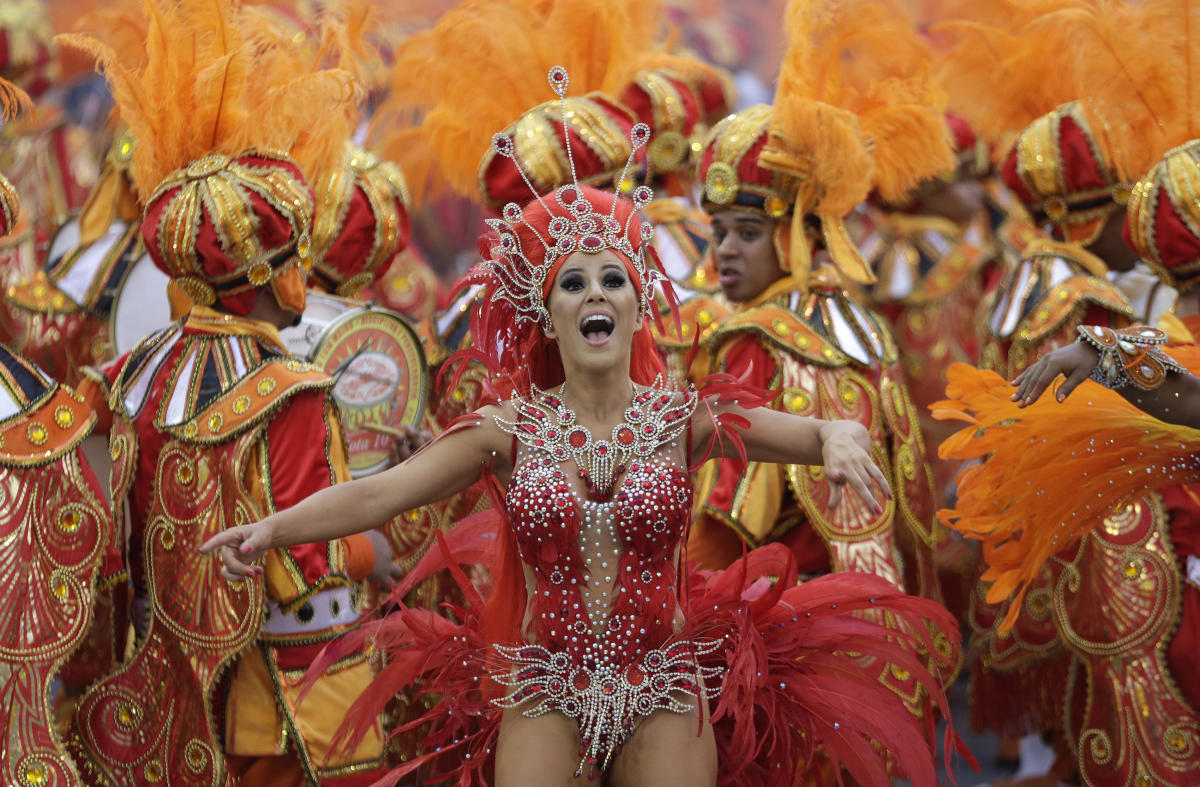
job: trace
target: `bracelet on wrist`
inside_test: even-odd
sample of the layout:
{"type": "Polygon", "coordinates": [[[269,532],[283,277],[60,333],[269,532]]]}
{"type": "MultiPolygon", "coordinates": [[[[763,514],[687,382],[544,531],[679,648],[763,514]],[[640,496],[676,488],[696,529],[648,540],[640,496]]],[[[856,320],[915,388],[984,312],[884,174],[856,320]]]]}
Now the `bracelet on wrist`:
{"type": "Polygon", "coordinates": [[[1079,339],[1097,349],[1100,357],[1089,378],[1112,389],[1119,389],[1130,384],[1146,392],[1162,385],[1168,373],[1186,373],[1186,369],[1163,351],[1161,346],[1167,342],[1167,335],[1160,329],[1142,325],[1138,325],[1116,330],[1102,326],[1078,326],[1079,339]]]}

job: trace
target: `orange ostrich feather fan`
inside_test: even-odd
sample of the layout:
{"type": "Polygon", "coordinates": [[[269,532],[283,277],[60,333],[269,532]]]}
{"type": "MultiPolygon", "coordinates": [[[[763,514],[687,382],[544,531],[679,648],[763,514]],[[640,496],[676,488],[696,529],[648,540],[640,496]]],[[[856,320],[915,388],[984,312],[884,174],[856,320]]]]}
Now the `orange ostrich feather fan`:
{"type": "Polygon", "coordinates": [[[351,74],[341,69],[323,69],[316,65],[296,73],[280,66],[280,59],[294,55],[282,47],[259,48],[243,31],[244,14],[233,0],[143,0],[146,28],[144,54],[118,49],[92,36],[79,34],[60,35],[55,40],[93,55],[106,76],[123,121],[129,128],[138,145],[130,173],[139,192],[147,196],[172,172],[212,153],[234,156],[250,148],[288,152],[302,171],[308,172],[318,164],[326,149],[316,141],[338,132],[339,117],[356,93],[351,74]]]}
{"type": "MultiPolygon", "coordinates": [[[[1092,531],[1114,507],[1148,489],[1200,480],[1200,430],[1167,424],[1142,412],[1115,392],[1087,380],[1061,404],[1049,390],[1035,403],[1021,410],[1011,401],[1013,387],[994,372],[977,370],[961,363],[949,369],[947,394],[950,398],[931,406],[936,418],[966,422],[967,426],[941,444],[938,455],[951,460],[987,459],[960,472],[958,479],[959,496],[954,508],[938,512],[941,522],[982,544],[987,568],[981,579],[991,583],[986,599],[994,604],[1015,596],[1001,627],[1006,630],[1014,623],[1026,590],[1053,555],[1075,543],[1092,531]]],[[[1200,369],[1200,353],[1194,348],[1168,348],[1169,353],[1190,369],[1200,369]]]]}

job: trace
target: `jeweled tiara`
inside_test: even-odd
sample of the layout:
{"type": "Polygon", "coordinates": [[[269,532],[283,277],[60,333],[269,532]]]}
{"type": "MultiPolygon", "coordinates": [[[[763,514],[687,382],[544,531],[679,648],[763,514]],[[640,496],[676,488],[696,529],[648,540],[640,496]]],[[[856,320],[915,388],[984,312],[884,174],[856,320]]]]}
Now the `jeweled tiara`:
{"type": "MultiPolygon", "coordinates": [[[[549,330],[552,322],[542,294],[546,278],[559,259],[578,251],[591,254],[613,248],[631,260],[641,282],[641,306],[643,314],[648,313],[653,301],[653,286],[664,277],[659,271],[647,268],[646,250],[653,236],[653,225],[637,220],[640,243],[636,252],[629,233],[640,209],[652,200],[654,192],[646,185],[635,187],[631,196],[635,209],[623,225],[616,218],[616,199],[607,215],[599,213],[585,197],[579,186],[569,136],[565,146],[573,184],[558,187],[553,198],[568,215],[555,215],[528,178],[517,157],[513,140],[503,133],[493,136],[492,145],[497,154],[511,159],[534,198],[553,216],[547,228],[548,239],[526,220],[521,206],[511,201],[502,208],[501,218],[485,221],[498,238],[484,267],[497,281],[495,296],[512,304],[517,311],[517,321],[537,321],[549,330]],[[516,228],[523,223],[540,242],[544,253],[540,262],[530,259],[523,251],[516,228]]],[[[568,135],[568,118],[565,99],[570,77],[563,66],[554,66],[548,73],[549,86],[559,97],[563,134],[568,135]]],[[[630,133],[632,149],[614,189],[623,183],[637,152],[649,142],[650,128],[646,123],[636,123],[630,133]]]]}

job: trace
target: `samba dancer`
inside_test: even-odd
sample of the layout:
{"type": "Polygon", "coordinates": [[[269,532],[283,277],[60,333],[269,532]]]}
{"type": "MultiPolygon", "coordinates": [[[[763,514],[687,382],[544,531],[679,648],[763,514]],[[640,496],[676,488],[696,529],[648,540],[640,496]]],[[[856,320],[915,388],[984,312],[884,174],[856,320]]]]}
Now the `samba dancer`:
{"type": "MultiPolygon", "coordinates": [[[[494,760],[495,784],[560,785],[603,771],[617,784],[792,784],[801,770],[815,774],[827,758],[865,784],[888,780],[886,760],[917,783],[934,783],[931,753],[919,723],[871,671],[839,653],[855,651],[905,665],[944,706],[937,680],[904,645],[917,637],[933,652],[927,622],[957,657],[957,629],[937,604],[903,595],[886,581],[860,574],[833,575],[796,587],[790,558],[780,546],[758,551],[726,573],[686,578],[680,552],[689,520],[692,489],[687,467],[709,456],[746,456],[755,460],[823,464],[834,483],[833,506],[849,491],[875,510],[891,489],[871,459],[869,434],[858,423],[801,418],[759,407],[763,396],[726,378],[698,391],[670,389],[661,379],[663,364],[646,323],[661,276],[647,251],[652,230],[635,216],[653,194],[643,186],[628,200],[574,183],[519,207],[510,203],[490,225],[494,244],[471,278],[488,288],[472,331],[502,399],[475,412],[403,464],[378,475],[320,492],[287,511],[216,534],[201,549],[219,552],[226,578],[238,582],[264,575],[258,560],[272,548],[345,536],[494,476],[506,484],[497,530],[474,523],[461,525],[427,561],[450,560],[451,542],[470,561],[487,554],[495,582],[486,606],[477,598],[460,626],[425,610],[404,609],[361,632],[378,646],[402,645],[372,691],[360,698],[355,716],[368,720],[392,693],[418,680],[442,698],[425,717],[433,722],[425,755],[392,773],[399,776],[427,764],[463,784],[479,784],[494,760]],[[852,613],[885,608],[906,622],[905,634],[885,629],[852,613]],[[754,581],[768,572],[782,577],[771,590],[754,581]]],[[[562,101],[569,80],[564,69],[554,68],[549,82],[562,101]]],[[[512,139],[497,135],[495,153],[514,159],[512,139]]],[[[650,130],[639,123],[630,136],[635,150],[645,145],[650,130]]]]}

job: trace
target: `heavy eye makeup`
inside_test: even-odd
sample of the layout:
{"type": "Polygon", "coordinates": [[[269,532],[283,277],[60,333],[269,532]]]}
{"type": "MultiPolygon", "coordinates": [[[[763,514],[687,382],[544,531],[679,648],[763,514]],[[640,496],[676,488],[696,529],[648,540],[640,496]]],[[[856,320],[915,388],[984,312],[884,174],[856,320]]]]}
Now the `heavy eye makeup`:
{"type": "MultiPolygon", "coordinates": [[[[567,292],[578,292],[586,287],[586,280],[582,272],[575,270],[570,270],[563,273],[560,279],[559,288],[567,292]]],[[[616,266],[606,266],[602,273],[601,284],[605,289],[619,289],[624,286],[627,280],[625,273],[616,266]]]]}

